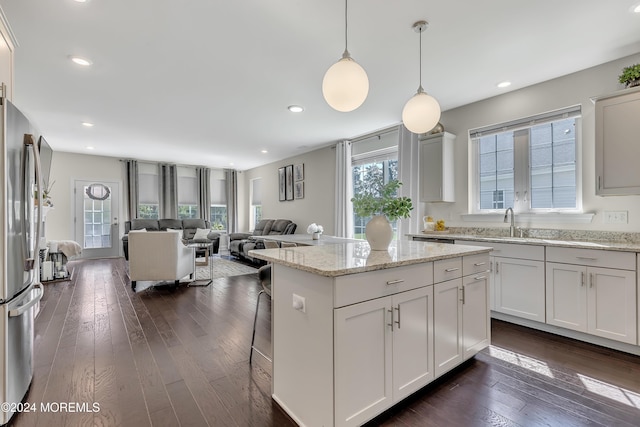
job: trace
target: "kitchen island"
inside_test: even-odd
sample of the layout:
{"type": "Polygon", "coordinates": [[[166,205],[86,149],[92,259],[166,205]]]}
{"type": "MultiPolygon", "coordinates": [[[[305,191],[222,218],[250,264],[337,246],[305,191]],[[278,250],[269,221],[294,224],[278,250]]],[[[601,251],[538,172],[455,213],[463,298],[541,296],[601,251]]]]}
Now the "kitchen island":
{"type": "Polygon", "coordinates": [[[394,241],[388,251],[371,251],[366,241],[341,244],[251,251],[250,255],[272,263],[272,349],[273,353],[272,397],[298,424],[306,426],[354,426],[363,424],[485,348],[490,342],[488,269],[490,248],[405,241],[394,241]]]}

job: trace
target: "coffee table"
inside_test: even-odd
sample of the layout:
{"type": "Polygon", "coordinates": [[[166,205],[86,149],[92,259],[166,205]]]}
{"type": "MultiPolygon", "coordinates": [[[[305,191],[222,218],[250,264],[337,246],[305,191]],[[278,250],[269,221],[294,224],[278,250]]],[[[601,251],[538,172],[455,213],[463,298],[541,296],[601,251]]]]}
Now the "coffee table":
{"type": "MultiPolygon", "coordinates": [[[[198,251],[204,251],[205,261],[201,262],[195,262],[195,266],[209,266],[209,275],[208,279],[200,280],[195,280],[187,285],[188,287],[201,286],[207,286],[212,283],[213,271],[213,264],[209,258],[213,250],[213,242],[209,242],[203,243],[199,242],[197,243],[193,243],[187,244],[187,247],[193,248],[196,256],[198,251]],[[204,283],[196,283],[198,282],[206,282],[204,283]]],[[[194,275],[196,274],[194,271],[194,275]]]]}

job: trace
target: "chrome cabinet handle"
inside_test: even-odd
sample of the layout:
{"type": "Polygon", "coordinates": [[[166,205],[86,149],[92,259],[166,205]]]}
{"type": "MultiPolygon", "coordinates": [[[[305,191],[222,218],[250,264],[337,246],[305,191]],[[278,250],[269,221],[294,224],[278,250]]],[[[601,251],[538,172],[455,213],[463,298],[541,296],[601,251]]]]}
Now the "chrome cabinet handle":
{"type": "Polygon", "coordinates": [[[459,268],[449,268],[444,270],[446,271],[444,272],[451,272],[459,270],[459,268]]]}
{"type": "Polygon", "coordinates": [[[385,283],[388,285],[393,285],[397,284],[402,283],[405,281],[401,279],[396,279],[398,280],[394,280],[388,281],[385,283]]]}
{"type": "Polygon", "coordinates": [[[475,281],[485,280],[486,278],[486,276],[477,276],[475,277],[474,278],[475,281]]]}
{"type": "Polygon", "coordinates": [[[486,264],[486,262],[482,262],[478,263],[474,263],[474,266],[481,266],[486,264]]]}
{"type": "Polygon", "coordinates": [[[462,294],[460,301],[461,301],[464,306],[465,302],[465,290],[464,286],[461,288],[462,294]]]}
{"type": "Polygon", "coordinates": [[[391,327],[391,331],[393,332],[394,328],[393,324],[394,322],[393,317],[394,319],[393,310],[394,309],[387,310],[391,315],[391,323],[390,323],[386,325],[391,327]]]}
{"type": "Polygon", "coordinates": [[[585,283],[585,272],[581,272],[581,287],[584,287],[585,283]]]}
{"type": "Polygon", "coordinates": [[[397,324],[398,329],[402,328],[401,327],[401,322],[400,317],[401,319],[400,309],[400,305],[398,304],[399,305],[395,308],[397,311],[397,321],[394,322],[397,324]]]}
{"type": "Polygon", "coordinates": [[[497,262],[495,263],[496,269],[496,274],[499,274],[499,262],[497,262]]]}
{"type": "Polygon", "coordinates": [[[594,277],[593,273],[590,273],[590,288],[593,288],[594,282],[594,277]]]}
{"type": "Polygon", "coordinates": [[[599,258],[589,257],[576,256],[576,260],[577,259],[588,261],[597,261],[598,259],[599,258]]]}

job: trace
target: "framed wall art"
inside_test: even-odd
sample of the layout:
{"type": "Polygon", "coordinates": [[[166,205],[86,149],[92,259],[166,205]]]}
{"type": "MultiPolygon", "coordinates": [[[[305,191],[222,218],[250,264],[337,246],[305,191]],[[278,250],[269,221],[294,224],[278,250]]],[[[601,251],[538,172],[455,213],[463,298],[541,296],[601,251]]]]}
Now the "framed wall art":
{"type": "Polygon", "coordinates": [[[286,193],[286,200],[293,200],[294,198],[294,192],[293,169],[293,165],[289,165],[285,167],[285,178],[286,183],[285,187],[286,193]]]}
{"type": "Polygon", "coordinates": [[[295,182],[294,191],[294,198],[297,199],[303,199],[304,197],[304,182],[302,181],[298,181],[300,182],[295,182]]]}
{"type": "Polygon", "coordinates": [[[301,181],[304,180],[304,164],[296,164],[298,165],[294,165],[294,178],[295,182],[301,181]]]}
{"type": "Polygon", "coordinates": [[[285,167],[282,167],[278,169],[278,173],[279,195],[279,201],[285,201],[286,199],[286,180],[285,167]]]}

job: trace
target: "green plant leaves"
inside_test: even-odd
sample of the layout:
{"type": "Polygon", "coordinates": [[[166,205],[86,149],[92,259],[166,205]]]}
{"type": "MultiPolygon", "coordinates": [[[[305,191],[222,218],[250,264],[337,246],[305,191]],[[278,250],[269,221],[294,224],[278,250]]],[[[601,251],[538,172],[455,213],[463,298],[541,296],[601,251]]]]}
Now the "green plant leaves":
{"type": "Polygon", "coordinates": [[[397,196],[397,192],[402,183],[397,180],[392,180],[385,184],[380,183],[367,189],[362,193],[355,196],[351,199],[355,213],[361,217],[366,217],[376,215],[385,215],[390,221],[394,221],[400,218],[408,218],[413,207],[411,199],[405,196],[397,196]]]}

